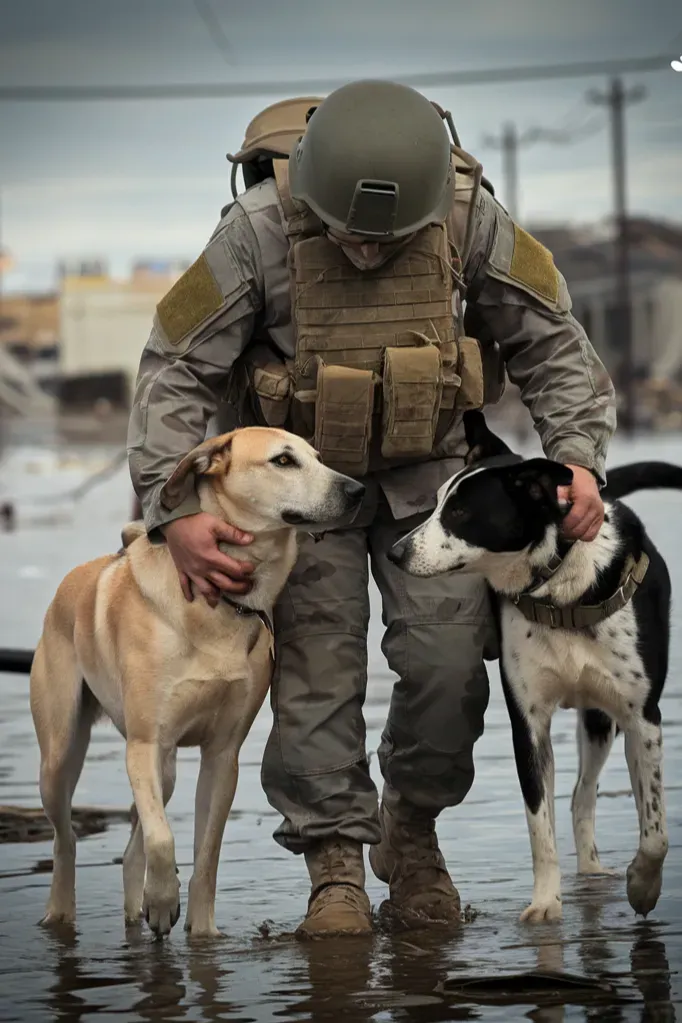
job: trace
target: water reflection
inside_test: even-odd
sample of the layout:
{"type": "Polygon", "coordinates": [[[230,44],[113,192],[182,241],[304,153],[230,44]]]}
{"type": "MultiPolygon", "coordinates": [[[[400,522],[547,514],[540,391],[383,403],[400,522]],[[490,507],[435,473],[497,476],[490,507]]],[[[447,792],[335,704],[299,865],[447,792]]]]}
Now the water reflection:
{"type": "MultiPolygon", "coordinates": [[[[21,1004],[28,1010],[40,1007],[41,1017],[61,1021],[88,1021],[109,1013],[133,1020],[165,1021],[198,1020],[246,1023],[286,1020],[437,1023],[472,1019],[503,1020],[525,1017],[541,1023],[580,1019],[594,1023],[671,1023],[676,1020],[673,984],[664,926],[651,922],[632,923],[619,912],[620,887],[615,881],[582,879],[568,904],[565,923],[531,930],[517,927],[508,919],[463,925],[459,933],[379,931],[374,938],[352,938],[300,944],[290,936],[228,938],[217,943],[185,941],[182,933],[165,942],[154,941],[142,927],[125,929],[125,940],[117,945],[110,930],[103,946],[75,932],[39,936],[34,952],[47,983],[42,992],[21,991],[21,1004]],[[565,996],[550,1001],[519,981],[504,992],[483,991],[462,996],[448,988],[447,980],[520,974],[524,971],[576,975],[615,986],[620,997],[612,1000],[596,991],[567,990],[565,996]]],[[[676,949],[677,935],[670,933],[676,949]]]]}
{"type": "Polygon", "coordinates": [[[637,937],[631,948],[630,957],[632,976],[644,1003],[640,1023],[673,1023],[677,1018],[672,996],[671,973],[666,946],[657,928],[651,924],[644,922],[637,926],[637,937]]]}

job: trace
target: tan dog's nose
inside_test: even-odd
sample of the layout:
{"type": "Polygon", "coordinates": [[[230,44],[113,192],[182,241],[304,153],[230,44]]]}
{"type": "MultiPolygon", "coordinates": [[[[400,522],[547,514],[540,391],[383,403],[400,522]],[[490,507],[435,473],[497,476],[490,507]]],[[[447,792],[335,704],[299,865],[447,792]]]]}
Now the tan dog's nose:
{"type": "Polygon", "coordinates": [[[352,504],[352,506],[358,505],[365,493],[365,486],[357,481],[351,480],[343,484],[343,488],[344,494],[348,497],[352,504]]]}

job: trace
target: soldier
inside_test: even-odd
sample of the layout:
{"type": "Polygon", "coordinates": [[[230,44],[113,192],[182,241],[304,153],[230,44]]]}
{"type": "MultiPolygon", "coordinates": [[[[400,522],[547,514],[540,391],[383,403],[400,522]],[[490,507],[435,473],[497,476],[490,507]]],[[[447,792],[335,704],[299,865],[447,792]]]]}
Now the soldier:
{"type": "Polygon", "coordinates": [[[269,108],[249,126],[245,147],[232,161],[243,164],[247,190],[228,207],[199,258],[161,301],[141,361],[128,444],[131,473],[150,539],[168,543],[187,599],[193,599],[192,586],[214,606],[222,590],[235,597],[248,591],[249,570],[218,550],[220,539],[248,543],[250,539],[200,512],[192,488],[172,508],[161,504],[161,489],[180,457],[203,439],[209,421],[225,398],[235,423],[281,425],[311,440],[327,463],[366,482],[366,501],[357,516],[318,538],[304,536],[299,560],[275,613],[277,648],[271,699],[274,723],[264,755],[261,777],[268,800],[284,818],[274,837],[286,850],[304,854],[312,890],[300,937],[371,931],[370,906],[365,891],[364,844],[374,873],[389,885],[391,902],[405,919],[456,922],[461,902],[438,846],[434,823],[442,809],[460,804],[473,785],[473,747],[482,733],[489,694],[485,661],[499,655],[486,586],[478,576],[418,580],[402,574],[385,556],[395,541],[433,510],[437,488],[463,465],[462,411],[499,400],[506,370],[534,419],[545,453],[574,469],[566,537],[591,541],[602,523],[606,449],[616,426],[613,384],[572,312],[567,287],[549,252],[511,220],[482,178],[480,164],[449,139],[441,110],[410,87],[368,80],[344,86],[323,99],[296,100],[269,108]],[[368,562],[383,599],[383,653],[398,678],[378,753],[384,783],[380,810],[366,755],[363,709],[367,678],[368,562]]]}

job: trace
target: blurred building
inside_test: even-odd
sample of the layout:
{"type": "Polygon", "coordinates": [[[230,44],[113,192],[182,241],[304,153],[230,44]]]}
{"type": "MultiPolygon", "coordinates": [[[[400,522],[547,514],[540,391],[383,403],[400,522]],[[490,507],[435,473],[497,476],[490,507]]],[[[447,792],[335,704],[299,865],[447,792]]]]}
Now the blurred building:
{"type": "Polygon", "coordinates": [[[19,418],[31,418],[42,421],[54,411],[54,403],[40,385],[41,378],[54,372],[58,350],[59,304],[57,294],[2,296],[0,302],[0,450],[9,423],[19,418]]]}
{"type": "Polygon", "coordinates": [[[39,359],[47,360],[56,359],[58,350],[59,324],[59,297],[56,291],[44,294],[4,295],[0,301],[0,347],[23,362],[33,362],[39,359]]]}
{"type": "MultiPolygon", "coordinates": [[[[46,295],[2,296],[0,307],[0,351],[6,354],[4,369],[0,368],[0,384],[7,397],[32,383],[58,397],[62,411],[80,412],[115,407],[123,413],[129,408],[142,350],[147,340],[157,305],[189,263],[157,260],[139,261],[126,280],[112,278],[104,261],[93,259],[60,265],[58,290],[46,295]]],[[[635,373],[640,382],[638,400],[656,410],[655,423],[682,427],[682,226],[643,218],[629,220],[631,247],[631,287],[635,373]]],[[[622,349],[617,327],[614,234],[609,224],[579,228],[530,226],[529,230],[550,249],[570,288],[574,312],[614,378],[618,378],[622,349]]],[[[29,407],[24,399],[13,397],[14,404],[29,407]]]]}
{"type": "MultiPolygon", "coordinates": [[[[629,226],[630,236],[631,299],[635,372],[638,378],[682,378],[682,228],[655,221],[632,219],[629,226]]],[[[620,364],[621,350],[616,309],[615,251],[613,233],[608,227],[604,230],[580,231],[567,228],[530,228],[531,232],[551,250],[557,265],[566,279],[573,302],[573,313],[582,325],[610,372],[616,373],[620,364]]]]}
{"type": "MultiPolygon", "coordinates": [[[[640,421],[655,420],[657,425],[677,429],[682,428],[682,227],[656,220],[632,218],[628,225],[630,244],[630,275],[634,374],[637,381],[640,421]]],[[[616,304],[615,241],[613,225],[579,229],[564,227],[547,228],[537,227],[528,229],[552,251],[556,263],[566,279],[573,302],[573,311],[613,377],[618,380],[622,357],[616,304]]]]}
{"type": "Polygon", "coordinates": [[[60,312],[59,316],[60,352],[59,360],[62,400],[72,406],[92,404],[93,397],[106,399],[117,406],[127,407],[131,400],[142,350],[148,338],[157,304],[188,265],[161,261],[139,262],[133,269],[129,279],[119,280],[110,277],[104,264],[96,261],[74,265],[65,263],[60,269],[60,312]]]}

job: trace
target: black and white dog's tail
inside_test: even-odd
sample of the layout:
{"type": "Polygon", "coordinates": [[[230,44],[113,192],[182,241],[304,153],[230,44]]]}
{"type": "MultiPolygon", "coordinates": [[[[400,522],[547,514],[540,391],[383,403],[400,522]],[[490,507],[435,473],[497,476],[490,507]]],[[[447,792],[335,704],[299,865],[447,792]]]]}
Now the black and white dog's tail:
{"type": "Polygon", "coordinates": [[[663,462],[645,461],[617,467],[607,471],[607,485],[601,492],[603,500],[616,500],[638,491],[653,489],[682,489],[682,467],[663,462]]]}

